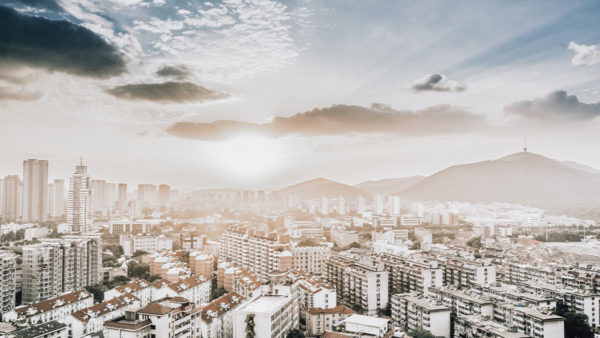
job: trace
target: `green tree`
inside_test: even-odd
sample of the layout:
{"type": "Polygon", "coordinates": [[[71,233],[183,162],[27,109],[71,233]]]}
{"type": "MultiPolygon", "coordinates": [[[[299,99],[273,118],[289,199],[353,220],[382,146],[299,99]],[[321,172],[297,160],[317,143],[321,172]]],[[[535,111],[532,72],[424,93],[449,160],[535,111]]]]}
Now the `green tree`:
{"type": "Polygon", "coordinates": [[[414,338],[436,338],[435,336],[428,331],[420,328],[414,330],[411,330],[409,333],[408,331],[408,335],[414,338]]]}
{"type": "Polygon", "coordinates": [[[467,245],[474,248],[481,248],[481,237],[475,237],[471,239],[467,242],[467,245]]]}
{"type": "Polygon", "coordinates": [[[103,286],[98,284],[99,285],[86,286],[85,289],[93,295],[95,303],[96,302],[102,302],[104,298],[104,290],[103,286]]]}
{"type": "Polygon", "coordinates": [[[151,275],[146,279],[151,283],[155,282],[154,281],[162,279],[159,275],[151,275]]]}
{"type": "Polygon", "coordinates": [[[148,253],[148,252],[141,250],[136,250],[133,255],[133,257],[136,257],[144,255],[148,253]]]}
{"type": "Polygon", "coordinates": [[[298,329],[292,329],[287,333],[286,338],[305,338],[305,336],[303,332],[298,329]]]}
{"type": "Polygon", "coordinates": [[[359,314],[363,312],[363,307],[359,304],[353,304],[351,307],[355,312],[359,313],[359,314]]]}
{"type": "Polygon", "coordinates": [[[559,302],[554,313],[565,318],[564,326],[565,338],[593,338],[594,334],[593,330],[589,324],[587,315],[568,310],[568,307],[561,302],[559,302]]]}
{"type": "Polygon", "coordinates": [[[222,287],[217,289],[216,289],[212,292],[211,299],[212,300],[213,300],[222,296],[228,292],[223,288],[222,287]]]}

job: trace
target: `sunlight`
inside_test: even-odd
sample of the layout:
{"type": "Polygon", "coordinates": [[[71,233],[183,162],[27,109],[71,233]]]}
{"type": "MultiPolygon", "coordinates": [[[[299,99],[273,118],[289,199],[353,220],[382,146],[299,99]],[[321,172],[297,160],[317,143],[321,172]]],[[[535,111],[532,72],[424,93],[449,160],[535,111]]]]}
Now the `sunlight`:
{"type": "Polygon", "coordinates": [[[218,166],[232,174],[242,177],[254,177],[263,175],[275,169],[281,161],[281,150],[280,146],[276,140],[254,135],[242,135],[215,145],[216,149],[215,159],[218,166]]]}

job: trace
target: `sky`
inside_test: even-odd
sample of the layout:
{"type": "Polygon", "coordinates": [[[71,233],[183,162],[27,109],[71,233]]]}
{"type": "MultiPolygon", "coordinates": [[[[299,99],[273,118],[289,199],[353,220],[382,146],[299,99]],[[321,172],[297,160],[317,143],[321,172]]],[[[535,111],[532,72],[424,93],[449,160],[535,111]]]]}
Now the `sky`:
{"type": "Polygon", "coordinates": [[[214,188],[276,189],[307,179],[324,177],[350,184],[373,179],[431,174],[452,165],[498,158],[522,150],[525,134],[529,150],[556,159],[573,161],[600,169],[600,3],[596,1],[504,1],[302,0],[288,1],[254,0],[197,1],[171,0],[5,0],[0,8],[0,176],[22,173],[22,161],[28,158],[49,159],[49,177],[67,179],[82,156],[93,178],[130,183],[167,183],[183,190],[214,188]]]}

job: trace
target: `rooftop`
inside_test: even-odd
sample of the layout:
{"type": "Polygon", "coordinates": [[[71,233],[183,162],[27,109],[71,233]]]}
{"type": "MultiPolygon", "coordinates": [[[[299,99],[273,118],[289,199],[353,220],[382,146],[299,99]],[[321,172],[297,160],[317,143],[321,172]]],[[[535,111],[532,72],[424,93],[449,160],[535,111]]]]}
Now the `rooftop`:
{"type": "Polygon", "coordinates": [[[50,333],[68,328],[66,324],[60,323],[57,321],[52,321],[38,325],[32,326],[25,329],[13,332],[12,334],[16,338],[28,338],[44,336],[50,333]]]}
{"type": "Polygon", "coordinates": [[[377,327],[377,328],[385,326],[386,326],[386,328],[389,321],[388,319],[366,316],[357,314],[353,314],[345,319],[346,324],[347,323],[351,323],[359,325],[369,326],[373,327],[377,327]]]}
{"type": "Polygon", "coordinates": [[[285,296],[261,296],[239,308],[240,311],[250,312],[257,313],[272,313],[276,311],[289,302],[289,298],[285,296]]]}

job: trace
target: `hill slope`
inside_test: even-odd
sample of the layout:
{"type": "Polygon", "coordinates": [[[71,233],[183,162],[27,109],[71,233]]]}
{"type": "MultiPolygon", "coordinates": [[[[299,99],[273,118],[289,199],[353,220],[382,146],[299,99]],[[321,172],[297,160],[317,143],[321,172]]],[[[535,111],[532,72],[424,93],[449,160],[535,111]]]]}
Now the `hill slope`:
{"type": "Polygon", "coordinates": [[[304,199],[311,198],[319,198],[323,196],[332,197],[344,196],[346,199],[356,198],[361,195],[368,198],[371,194],[369,192],[361,190],[351,186],[323,178],[318,178],[299,183],[288,187],[278,191],[277,195],[288,195],[295,194],[304,199]]]}
{"type": "Polygon", "coordinates": [[[404,197],[415,200],[451,200],[473,202],[507,202],[516,203],[556,210],[563,210],[569,208],[577,208],[598,207],[600,203],[600,184],[598,175],[583,170],[571,164],[570,165],[537,154],[521,152],[504,157],[500,159],[469,164],[453,166],[439,172],[398,193],[404,197]]]}
{"type": "Polygon", "coordinates": [[[363,190],[368,191],[375,194],[384,194],[388,195],[393,194],[406,189],[415,184],[421,181],[426,178],[423,176],[410,176],[412,177],[397,178],[393,178],[377,180],[372,180],[364,182],[358,184],[353,186],[354,187],[363,190]]]}

